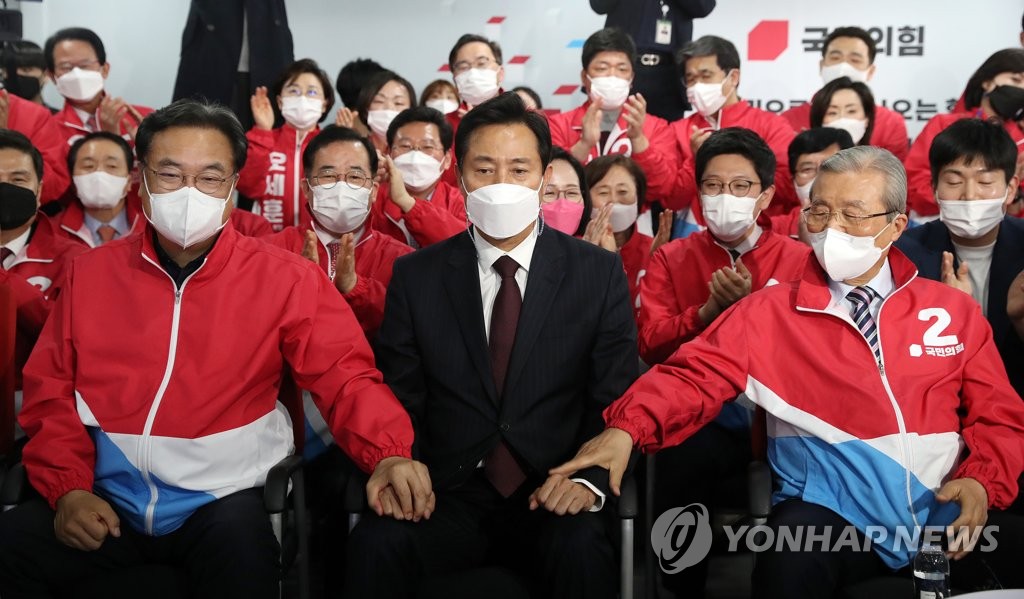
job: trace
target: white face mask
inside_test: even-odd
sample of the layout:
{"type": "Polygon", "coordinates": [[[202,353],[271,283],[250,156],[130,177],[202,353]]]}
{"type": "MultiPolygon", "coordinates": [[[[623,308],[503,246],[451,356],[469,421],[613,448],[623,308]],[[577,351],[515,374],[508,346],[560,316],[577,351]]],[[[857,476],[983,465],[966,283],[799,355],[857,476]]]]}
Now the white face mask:
{"type": "Polygon", "coordinates": [[[472,224],[483,233],[494,239],[507,239],[521,232],[537,219],[540,211],[540,186],[536,189],[514,184],[499,183],[485,186],[467,194],[466,199],[467,216],[472,224]]]}
{"type": "Polygon", "coordinates": [[[470,106],[476,106],[494,97],[498,94],[499,87],[497,79],[498,72],[490,69],[473,68],[455,76],[455,82],[461,98],[470,106]]]}
{"type": "Polygon", "coordinates": [[[865,273],[877,263],[883,252],[888,249],[891,243],[884,248],[878,248],[873,242],[893,223],[891,222],[874,236],[853,236],[836,229],[826,228],[823,232],[810,234],[810,242],[817,259],[832,280],[840,282],[855,278],[865,273]]]}
{"type": "MultiPolygon", "coordinates": [[[[157,232],[181,247],[186,248],[206,240],[222,229],[227,221],[222,216],[228,200],[210,196],[193,187],[183,187],[170,193],[154,194],[149,191],[145,175],[143,175],[143,183],[150,198],[151,214],[146,217],[157,232]]],[[[227,196],[233,193],[234,183],[227,196]]]]}
{"type": "Polygon", "coordinates": [[[71,100],[84,102],[92,99],[103,90],[104,81],[102,75],[99,71],[85,70],[76,67],[56,79],[56,88],[61,95],[71,100]]]}
{"type": "Polygon", "coordinates": [[[281,113],[286,122],[296,129],[303,130],[313,127],[322,117],[324,105],[323,100],[304,96],[289,96],[282,99],[281,113]]]}
{"type": "Polygon", "coordinates": [[[822,67],[820,73],[824,84],[827,84],[834,80],[844,76],[848,77],[854,82],[858,82],[867,83],[867,70],[863,71],[846,62],[840,63],[822,67]]]}
{"type": "Polygon", "coordinates": [[[402,175],[403,180],[406,186],[415,190],[424,189],[432,185],[440,178],[442,162],[425,153],[418,151],[410,151],[393,159],[395,165],[402,175]]]}
{"type": "Polygon", "coordinates": [[[811,187],[813,186],[814,180],[812,179],[804,185],[796,185],[795,188],[796,194],[801,203],[801,207],[807,207],[809,203],[811,187]]]}
{"type": "Polygon", "coordinates": [[[590,83],[590,96],[591,100],[596,101],[600,100],[602,110],[607,111],[612,111],[619,110],[626,101],[629,95],[631,82],[621,78],[613,76],[608,76],[591,78],[588,76],[590,83]]]}
{"type": "MultiPolygon", "coordinates": [[[[630,204],[622,204],[617,202],[612,204],[611,213],[609,218],[609,222],[614,233],[618,233],[623,232],[631,228],[636,221],[638,216],[638,211],[636,203],[630,204]]],[[[594,209],[593,213],[595,217],[598,211],[594,209]]]]}
{"type": "Polygon", "coordinates": [[[367,123],[370,129],[376,134],[381,137],[386,137],[388,129],[392,121],[399,113],[399,111],[391,110],[370,110],[367,115],[367,123]]]}
{"type": "Polygon", "coordinates": [[[128,178],[114,175],[101,171],[95,171],[87,174],[74,176],[73,179],[78,197],[86,208],[97,209],[107,209],[115,207],[125,195],[128,178]]]}
{"type": "Polygon", "coordinates": [[[757,200],[761,194],[754,198],[746,197],[741,197],[724,193],[716,196],[701,195],[702,212],[708,228],[714,237],[725,242],[732,242],[742,237],[755,221],[755,216],[754,212],[757,200]]]}
{"type": "Polygon", "coordinates": [[[459,108],[459,104],[457,101],[445,98],[437,98],[426,101],[427,107],[433,108],[444,114],[455,112],[459,108]]]}
{"type": "Polygon", "coordinates": [[[353,189],[343,182],[339,182],[329,189],[322,186],[313,187],[312,212],[318,223],[332,233],[347,233],[353,231],[362,226],[369,214],[370,204],[369,198],[371,190],[364,187],[353,189]]]}
{"type": "Polygon", "coordinates": [[[702,115],[706,117],[716,114],[724,105],[727,100],[727,96],[723,92],[724,85],[728,78],[719,83],[697,83],[692,86],[686,88],[687,98],[690,104],[702,115]]]}
{"type": "Polygon", "coordinates": [[[843,117],[822,125],[826,127],[845,130],[849,133],[855,144],[859,144],[864,136],[866,132],[868,122],[867,119],[856,119],[847,117],[843,117]]]}
{"type": "Polygon", "coordinates": [[[951,233],[959,237],[969,239],[977,239],[992,231],[1002,220],[1005,214],[1005,208],[1006,194],[1002,199],[978,200],[943,200],[936,198],[939,207],[940,219],[947,227],[951,233]]]}

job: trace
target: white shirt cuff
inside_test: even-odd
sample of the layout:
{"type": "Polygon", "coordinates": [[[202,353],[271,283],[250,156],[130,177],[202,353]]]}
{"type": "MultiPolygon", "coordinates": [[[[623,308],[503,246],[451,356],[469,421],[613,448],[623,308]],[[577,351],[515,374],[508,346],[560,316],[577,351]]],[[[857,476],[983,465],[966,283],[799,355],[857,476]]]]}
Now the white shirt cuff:
{"type": "Polygon", "coordinates": [[[603,508],[605,501],[605,495],[586,479],[580,478],[572,478],[571,481],[585,486],[596,495],[596,499],[594,505],[587,511],[592,512],[598,512],[603,508]]]}

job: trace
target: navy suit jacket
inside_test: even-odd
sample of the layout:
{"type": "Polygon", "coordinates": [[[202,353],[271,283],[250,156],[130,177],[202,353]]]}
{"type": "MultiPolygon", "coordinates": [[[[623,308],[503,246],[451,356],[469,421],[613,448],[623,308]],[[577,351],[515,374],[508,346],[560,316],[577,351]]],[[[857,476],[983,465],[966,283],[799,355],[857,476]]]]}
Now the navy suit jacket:
{"type": "MultiPolygon", "coordinates": [[[[468,231],[396,260],[388,291],[383,322],[377,337],[378,365],[395,394],[410,413],[416,433],[414,455],[428,465],[435,488],[444,489],[460,485],[470,477],[479,463],[503,439],[525,467],[529,480],[540,484],[551,468],[571,458],[582,443],[605,429],[601,412],[639,376],[636,331],[627,283],[620,258],[615,254],[546,227],[537,238],[502,398],[495,388],[486,339],[476,251],[468,231]]],[[[608,475],[605,469],[593,468],[576,474],[608,494],[608,475]]]]}
{"type": "MultiPolygon", "coordinates": [[[[1024,397],[1024,346],[1007,315],[1007,299],[1011,283],[1024,268],[1024,221],[1014,217],[1004,217],[1000,227],[993,253],[990,270],[987,318],[992,328],[994,340],[1005,365],[1010,380],[1018,394],[1024,397]]],[[[947,228],[941,221],[936,220],[906,231],[896,244],[917,266],[921,277],[941,281],[942,251],[950,251],[954,256],[954,267],[959,268],[959,261],[947,228]]]]}

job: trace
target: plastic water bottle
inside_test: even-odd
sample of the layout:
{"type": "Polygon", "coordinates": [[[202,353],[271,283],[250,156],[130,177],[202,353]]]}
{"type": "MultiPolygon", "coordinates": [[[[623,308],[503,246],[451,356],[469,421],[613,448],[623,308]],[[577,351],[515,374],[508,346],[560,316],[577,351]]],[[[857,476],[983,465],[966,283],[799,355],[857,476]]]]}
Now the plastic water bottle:
{"type": "Polygon", "coordinates": [[[925,544],[914,559],[913,570],[915,586],[915,599],[945,599],[951,596],[949,577],[949,562],[940,546],[929,544],[925,544]]]}

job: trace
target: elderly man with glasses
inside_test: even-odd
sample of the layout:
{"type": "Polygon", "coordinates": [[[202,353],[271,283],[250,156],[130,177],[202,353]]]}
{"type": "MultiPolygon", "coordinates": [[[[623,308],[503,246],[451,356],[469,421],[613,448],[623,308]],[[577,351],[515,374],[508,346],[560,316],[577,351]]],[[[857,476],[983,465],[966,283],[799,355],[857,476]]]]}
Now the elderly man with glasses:
{"type": "Polygon", "coordinates": [[[203,596],[278,597],[279,548],[264,508],[261,489],[271,468],[294,451],[293,423],[277,401],[285,365],[298,384],[309,391],[340,447],[370,476],[368,502],[382,513],[396,505],[416,518],[429,516],[433,499],[426,468],[410,459],[413,433],[410,419],[375,368],[372,352],[346,303],[316,267],[296,255],[239,235],[228,221],[233,206],[229,199],[245,160],[246,140],[240,123],[227,108],[181,100],[148,116],[137,131],[137,151],[144,166],[142,205],[149,227],[84,254],[71,264],[64,288],[24,370],[25,400],[20,421],[29,438],[23,453],[29,481],[42,496],[0,516],[0,593],[5,599],[65,595],[88,577],[115,580],[137,566],[165,563],[182,571],[186,588],[201,589],[203,596]]]}
{"type": "Polygon", "coordinates": [[[922,527],[937,527],[932,536],[953,532],[948,548],[954,560],[953,578],[961,589],[973,585],[968,562],[982,559],[1005,586],[1020,584],[1021,518],[1003,511],[1018,494],[1017,480],[1024,466],[1024,405],[1010,386],[988,324],[971,296],[919,276],[911,261],[891,245],[906,230],[906,174],[900,162],[885,149],[860,146],[841,151],[822,163],[804,215],[814,250],[801,279],[757,292],[730,308],[696,340],[687,344],[641,378],[605,412],[606,431],[584,445],[575,459],[551,472],[561,475],[595,464],[609,468],[614,491],[634,446],[650,453],[684,441],[716,416],[724,403],[742,393],[767,413],[768,457],[775,479],[770,528],[825,535],[810,551],[795,551],[790,544],[778,544],[757,556],[753,585],[760,597],[829,597],[846,584],[907,567],[918,548],[922,527]],[[986,523],[998,525],[995,551],[979,554],[961,534],[976,535],[986,523]]]}

